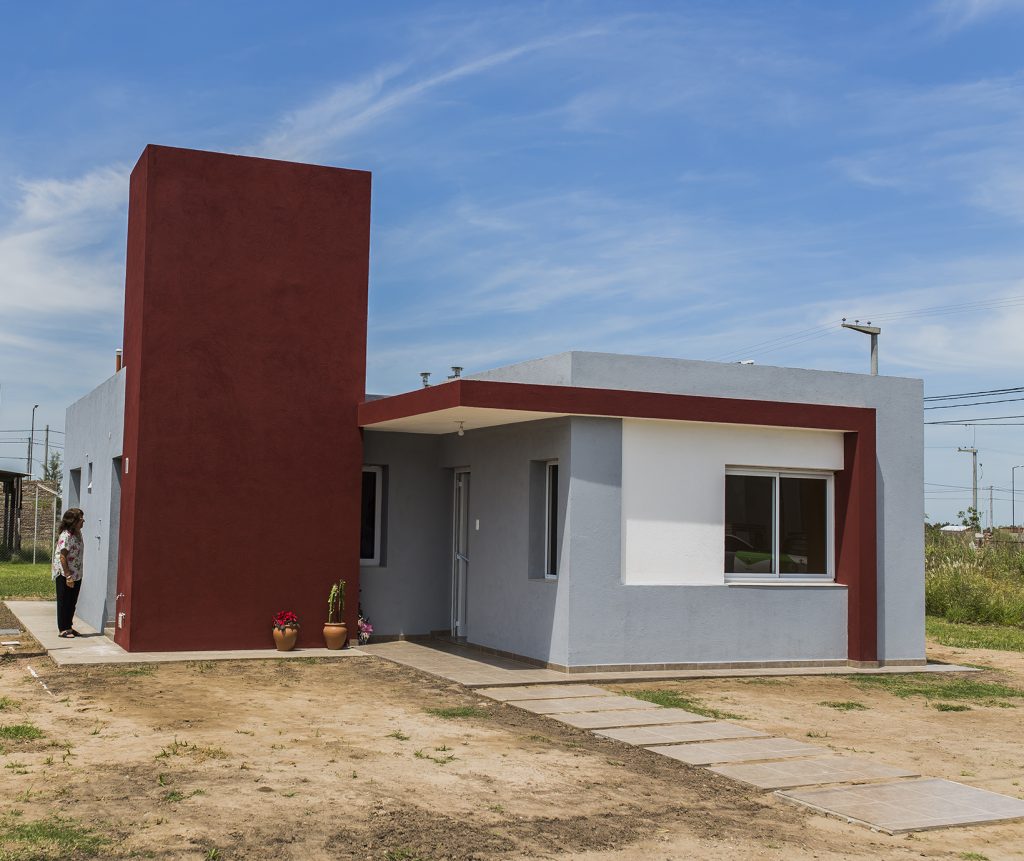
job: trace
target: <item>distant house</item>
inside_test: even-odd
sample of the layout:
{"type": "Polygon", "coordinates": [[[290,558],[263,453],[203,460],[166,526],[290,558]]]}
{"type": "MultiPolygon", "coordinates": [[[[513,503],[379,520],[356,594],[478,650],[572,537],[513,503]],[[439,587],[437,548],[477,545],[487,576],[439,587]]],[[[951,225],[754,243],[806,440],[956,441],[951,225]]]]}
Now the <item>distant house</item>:
{"type": "Polygon", "coordinates": [[[116,640],[130,650],[264,647],[272,613],[294,608],[304,623],[301,643],[316,644],[329,582],[348,580],[350,623],[359,601],[382,636],[439,635],[570,671],[590,668],[918,663],[924,661],[922,384],[911,379],[583,352],[564,353],[386,397],[364,395],[369,176],[359,172],[148,146],[132,175],[123,370],[67,411],[67,498],[86,509],[89,540],[83,610],[92,624],[112,623],[116,640]]]}

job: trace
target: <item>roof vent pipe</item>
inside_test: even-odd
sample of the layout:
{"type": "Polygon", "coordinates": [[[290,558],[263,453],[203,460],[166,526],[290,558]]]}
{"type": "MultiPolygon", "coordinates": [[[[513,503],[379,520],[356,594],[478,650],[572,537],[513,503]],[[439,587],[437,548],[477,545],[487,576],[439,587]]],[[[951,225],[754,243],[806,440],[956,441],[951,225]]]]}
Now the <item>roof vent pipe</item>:
{"type": "Polygon", "coordinates": [[[422,381],[423,388],[430,387],[429,377],[430,379],[431,372],[420,372],[420,376],[422,381]]]}
{"type": "Polygon", "coordinates": [[[115,373],[120,371],[123,367],[123,353],[122,348],[117,348],[115,351],[115,373]]]}
{"type": "Polygon", "coordinates": [[[462,366],[451,366],[452,373],[448,376],[448,380],[458,379],[461,378],[462,366]]]}

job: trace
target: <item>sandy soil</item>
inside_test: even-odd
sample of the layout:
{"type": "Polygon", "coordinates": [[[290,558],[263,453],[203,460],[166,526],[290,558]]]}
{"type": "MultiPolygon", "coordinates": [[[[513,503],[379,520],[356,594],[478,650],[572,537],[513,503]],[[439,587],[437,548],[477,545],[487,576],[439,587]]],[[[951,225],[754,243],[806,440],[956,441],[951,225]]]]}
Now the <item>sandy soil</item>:
{"type": "Polygon", "coordinates": [[[34,657],[45,654],[45,650],[37,640],[24,630],[21,623],[1,600],[0,603],[0,629],[21,629],[22,633],[16,636],[4,636],[0,638],[5,641],[19,640],[19,645],[15,647],[0,647],[0,653],[12,654],[21,657],[34,657]]]}
{"type": "MultiPolygon", "coordinates": [[[[46,733],[39,741],[3,741],[0,774],[0,824],[70,816],[111,839],[101,857],[453,860],[530,858],[653,859],[958,858],[971,851],[990,859],[1024,857],[1024,823],[891,837],[803,811],[709,773],[481,698],[466,689],[371,657],[320,662],[273,661],[59,669],[44,659],[5,659],[0,665],[0,693],[18,702],[0,713],[0,724],[31,722],[46,733]],[[481,710],[476,716],[446,719],[425,710],[466,706],[481,710]]],[[[988,708],[942,714],[918,701],[860,690],[844,679],[792,679],[777,685],[735,681],[677,682],[674,687],[751,718],[746,724],[800,739],[809,731],[830,733],[824,741],[841,749],[871,750],[878,759],[1016,794],[1022,759],[1019,710],[988,708]],[[858,699],[871,709],[841,713],[814,704],[824,699],[858,699]]],[[[1015,655],[1001,678],[1024,675],[1015,655]]]]}

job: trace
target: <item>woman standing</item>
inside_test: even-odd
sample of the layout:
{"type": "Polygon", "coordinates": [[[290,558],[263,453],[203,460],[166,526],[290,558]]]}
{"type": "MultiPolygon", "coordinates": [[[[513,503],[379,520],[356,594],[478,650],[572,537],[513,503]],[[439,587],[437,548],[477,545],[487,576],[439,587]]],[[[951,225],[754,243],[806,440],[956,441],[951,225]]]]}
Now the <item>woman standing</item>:
{"type": "Polygon", "coordinates": [[[85,521],[83,511],[78,508],[70,508],[63,515],[52,564],[52,577],[55,582],[57,603],[57,624],[60,637],[67,638],[81,636],[72,626],[79,595],[82,577],[84,550],[84,544],[81,534],[81,529],[85,521]]]}

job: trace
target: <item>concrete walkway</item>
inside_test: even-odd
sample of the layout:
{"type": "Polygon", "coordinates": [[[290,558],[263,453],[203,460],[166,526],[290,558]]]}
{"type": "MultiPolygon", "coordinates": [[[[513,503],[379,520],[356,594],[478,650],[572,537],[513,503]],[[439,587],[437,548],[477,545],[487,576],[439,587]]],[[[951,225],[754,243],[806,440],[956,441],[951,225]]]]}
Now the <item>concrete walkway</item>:
{"type": "Polygon", "coordinates": [[[792,739],[774,737],[727,721],[718,721],[680,709],[660,707],[645,700],[613,693],[595,684],[646,680],[724,677],[970,672],[973,668],[942,664],[884,668],[822,667],[567,673],[541,668],[449,643],[398,641],[362,647],[364,651],[476,689],[479,695],[609,738],[696,766],[760,789],[771,790],[789,802],[891,834],[1024,818],[1024,801],[946,780],[919,779],[921,775],[864,758],[835,754],[832,750],[792,739]]]}
{"type": "Polygon", "coordinates": [[[776,795],[792,803],[891,834],[964,825],[973,825],[1024,818],[1024,801],[946,780],[918,779],[921,775],[860,757],[836,754],[827,748],[785,738],[778,738],[726,721],[720,721],[674,708],[661,708],[649,702],[588,685],[544,685],[480,688],[477,694],[634,746],[716,772],[723,776],[761,789],[776,790],[776,795]]]}
{"type": "MultiPolygon", "coordinates": [[[[273,648],[254,650],[226,650],[151,652],[127,652],[110,639],[76,617],[74,625],[84,636],[70,639],[59,638],[56,628],[56,602],[36,601],[5,601],[7,606],[25,628],[47,651],[51,659],[58,665],[82,665],[261,659],[287,659],[316,657],[342,658],[363,656],[363,652],[355,649],[331,650],[324,648],[297,648],[289,652],[280,652],[273,648]]],[[[268,629],[267,637],[269,642],[271,635],[268,629]]]]}
{"type": "Polygon", "coordinates": [[[975,672],[973,668],[949,664],[930,663],[923,666],[866,668],[832,666],[777,668],[707,669],[621,671],[602,671],[571,673],[541,668],[511,659],[494,656],[476,649],[436,640],[426,641],[387,641],[360,647],[367,654],[376,655],[473,688],[546,684],[583,684],[659,680],[742,677],[789,676],[869,675],[932,672],[975,672]]]}

